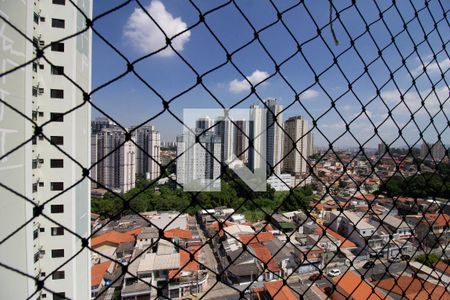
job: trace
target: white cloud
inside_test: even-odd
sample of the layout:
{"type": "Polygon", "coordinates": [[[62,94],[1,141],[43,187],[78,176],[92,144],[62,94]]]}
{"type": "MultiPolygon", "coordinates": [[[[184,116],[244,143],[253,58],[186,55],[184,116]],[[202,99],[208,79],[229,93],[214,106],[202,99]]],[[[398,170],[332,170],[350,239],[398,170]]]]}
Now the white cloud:
{"type": "Polygon", "coordinates": [[[309,89],[307,90],[300,95],[300,99],[311,99],[317,97],[319,94],[319,92],[315,90],[311,89],[309,89]]]}
{"type": "MultiPolygon", "coordinates": [[[[148,54],[161,48],[166,45],[164,34],[161,31],[143,10],[139,7],[137,7],[128,19],[124,29],[123,35],[132,46],[141,54],[148,54]]],[[[153,0],[146,8],[146,10],[164,31],[169,38],[187,29],[187,24],[179,17],[175,18],[168,12],[163,4],[157,0],[153,0]]],[[[183,50],[185,43],[189,41],[191,33],[189,30],[172,40],[172,45],[175,50],[179,51],[183,50]]],[[[168,48],[158,53],[158,55],[167,57],[175,54],[169,47],[168,48]]]]}
{"type": "Polygon", "coordinates": [[[428,63],[430,62],[427,62],[423,65],[418,66],[417,68],[413,70],[413,75],[417,75],[422,73],[423,71],[423,67],[426,66],[426,70],[427,74],[434,74],[439,73],[441,72],[439,68],[439,66],[442,70],[442,72],[446,72],[450,67],[450,58],[446,58],[438,62],[433,62],[429,64],[428,63]]]}
{"type": "Polygon", "coordinates": [[[252,85],[255,85],[259,83],[269,77],[269,75],[266,71],[255,70],[251,75],[246,77],[248,79],[238,80],[236,79],[232,80],[229,84],[229,88],[230,92],[235,93],[239,93],[245,91],[250,90],[250,84],[247,82],[250,81],[252,85]]]}

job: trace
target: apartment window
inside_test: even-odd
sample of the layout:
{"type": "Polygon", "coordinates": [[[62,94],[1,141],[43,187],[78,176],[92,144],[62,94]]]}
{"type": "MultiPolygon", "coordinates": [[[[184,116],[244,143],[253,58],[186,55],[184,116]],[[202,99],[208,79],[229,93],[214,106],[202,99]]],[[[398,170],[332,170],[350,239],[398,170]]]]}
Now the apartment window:
{"type": "Polygon", "coordinates": [[[45,228],[44,227],[40,227],[39,230],[41,233],[45,232],[45,228]]]}
{"type": "Polygon", "coordinates": [[[51,136],[50,139],[51,143],[57,145],[63,145],[64,143],[64,137],[62,136],[51,136]]]}
{"type": "Polygon", "coordinates": [[[64,164],[64,160],[62,159],[51,159],[50,162],[50,168],[63,168],[64,164]]]}
{"type": "Polygon", "coordinates": [[[43,64],[39,64],[39,67],[42,71],[44,69],[44,65],[43,64]]]}
{"type": "Polygon", "coordinates": [[[38,186],[40,187],[44,187],[44,182],[38,182],[38,186]]]}
{"type": "Polygon", "coordinates": [[[51,74],[56,75],[62,75],[64,72],[64,67],[62,66],[51,66],[51,74]]]}
{"type": "Polygon", "coordinates": [[[40,17],[40,22],[45,22],[45,17],[40,17]]]}
{"type": "Polygon", "coordinates": [[[55,42],[51,44],[51,50],[53,51],[60,52],[64,52],[64,43],[60,42],[55,42]]]}
{"type": "Polygon", "coordinates": [[[52,275],[52,279],[55,280],[64,279],[65,277],[65,272],[63,271],[55,271],[52,275]]]}
{"type": "Polygon", "coordinates": [[[33,183],[32,188],[32,192],[35,193],[37,192],[38,188],[37,183],[33,183]]]}
{"type": "Polygon", "coordinates": [[[36,145],[37,144],[37,140],[35,136],[33,136],[32,139],[32,145],[36,145]]]}
{"type": "Polygon", "coordinates": [[[50,113],[50,117],[51,121],[56,122],[63,122],[64,120],[64,114],[62,113],[50,113]]]}
{"type": "Polygon", "coordinates": [[[33,232],[33,240],[37,239],[39,235],[39,230],[37,227],[33,232]]]}
{"type": "Polygon", "coordinates": [[[45,277],[46,275],[46,273],[45,272],[41,272],[40,276],[41,274],[41,277],[45,277]]]}
{"type": "Polygon", "coordinates": [[[39,24],[39,15],[36,13],[34,13],[33,19],[36,24],[39,24]]]}
{"type": "Polygon", "coordinates": [[[65,28],[65,20],[61,19],[58,19],[52,18],[52,27],[57,28],[65,28]]]}
{"type": "Polygon", "coordinates": [[[44,93],[44,88],[38,88],[38,94],[41,95],[44,93]]]}
{"type": "Polygon", "coordinates": [[[38,93],[38,89],[37,88],[33,86],[32,89],[32,95],[36,97],[37,97],[38,93]]]}
{"type": "Polygon", "coordinates": [[[37,64],[38,63],[34,62],[32,64],[32,70],[35,72],[37,72],[37,64]]]}
{"type": "Polygon", "coordinates": [[[65,294],[64,292],[60,292],[58,293],[54,293],[53,296],[53,300],[61,300],[66,299],[65,294]]]}
{"type": "Polygon", "coordinates": [[[53,98],[64,98],[64,90],[58,89],[51,89],[50,92],[50,97],[53,98]]]}
{"type": "Polygon", "coordinates": [[[46,298],[47,295],[46,294],[42,294],[41,297],[42,298],[46,298]]]}
{"type": "Polygon", "coordinates": [[[45,46],[45,41],[40,40],[39,43],[40,46],[45,46]]]}
{"type": "Polygon", "coordinates": [[[54,236],[59,236],[64,235],[64,228],[62,227],[52,227],[51,230],[51,235],[54,236]]]}
{"type": "Polygon", "coordinates": [[[53,191],[60,191],[64,190],[64,183],[62,182],[51,182],[50,185],[50,190],[53,191]]]}
{"type": "Polygon", "coordinates": [[[65,5],[65,0],[53,0],[52,4],[53,3],[54,4],[61,5],[65,5]]]}
{"type": "Polygon", "coordinates": [[[52,249],[51,253],[51,257],[53,258],[57,258],[64,257],[64,249],[52,249]]]}
{"type": "Polygon", "coordinates": [[[32,169],[36,169],[38,164],[38,163],[37,159],[33,159],[32,162],[32,169]]]}
{"type": "Polygon", "coordinates": [[[61,204],[54,204],[56,205],[51,205],[51,213],[63,213],[64,211],[64,206],[61,204]]]}
{"type": "Polygon", "coordinates": [[[35,264],[38,260],[39,262],[40,253],[38,252],[37,251],[34,255],[34,262],[35,264]]]}

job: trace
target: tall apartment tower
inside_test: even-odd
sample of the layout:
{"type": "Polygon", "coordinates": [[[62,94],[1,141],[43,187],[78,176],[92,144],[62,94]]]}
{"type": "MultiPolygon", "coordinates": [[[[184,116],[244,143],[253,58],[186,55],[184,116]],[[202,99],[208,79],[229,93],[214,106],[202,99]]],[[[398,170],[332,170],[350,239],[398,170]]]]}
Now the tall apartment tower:
{"type": "Polygon", "coordinates": [[[308,130],[307,121],[301,116],[293,116],[286,121],[284,127],[285,131],[284,142],[284,149],[283,170],[294,175],[301,175],[307,172],[307,167],[306,158],[308,157],[310,149],[308,142],[308,136],[306,133],[308,130]]]}
{"type": "Polygon", "coordinates": [[[307,147],[308,145],[307,157],[309,157],[315,154],[314,138],[314,134],[312,132],[308,132],[310,133],[307,133],[307,147]]]}
{"type": "Polygon", "coordinates": [[[250,115],[248,124],[249,132],[249,137],[248,166],[250,170],[254,171],[258,169],[266,169],[266,114],[266,110],[262,108],[259,105],[255,104],[250,107],[250,115]]]}
{"type": "MultiPolygon", "coordinates": [[[[195,143],[195,136],[189,132],[177,137],[177,160],[176,169],[177,183],[183,186],[185,190],[194,190],[199,187],[206,191],[218,188],[220,183],[221,165],[220,161],[221,153],[221,138],[210,132],[207,132],[199,137],[199,143],[195,143]],[[208,188],[201,188],[206,186],[208,188]]],[[[197,134],[202,131],[197,130],[197,134]]]]}
{"type": "MultiPolygon", "coordinates": [[[[96,157],[92,156],[92,165],[96,165],[95,180],[100,183],[97,187],[103,186],[114,191],[124,193],[135,187],[136,177],[136,145],[131,141],[125,141],[125,132],[119,128],[105,128],[96,134],[93,134],[91,140],[91,153],[96,154],[96,157]]],[[[133,141],[136,138],[132,137],[133,141]]]]}
{"type": "Polygon", "coordinates": [[[283,145],[282,140],[283,134],[282,125],[283,127],[282,114],[282,107],[277,100],[273,99],[268,99],[265,103],[267,107],[267,114],[266,118],[267,122],[267,136],[266,151],[266,155],[268,166],[268,173],[270,173],[270,168],[274,168],[273,172],[276,174],[281,174],[281,169],[282,151],[283,145]]]}
{"type": "MultiPolygon", "coordinates": [[[[83,249],[80,239],[68,231],[65,227],[82,237],[90,236],[90,181],[82,177],[82,169],[74,160],[87,169],[90,165],[90,105],[81,106],[68,114],[63,113],[83,103],[83,93],[61,74],[65,74],[89,94],[91,86],[91,33],[87,31],[75,37],[59,42],[51,43],[85,29],[86,19],[69,1],[57,0],[36,0],[32,1],[3,1],[1,5],[1,15],[28,37],[33,38],[34,46],[7,23],[0,21],[2,45],[0,56],[4,73],[37,57],[36,47],[51,46],[44,49],[44,55],[52,64],[41,58],[2,77],[0,81],[0,98],[40,126],[51,120],[42,127],[42,135],[29,141],[0,161],[0,181],[3,186],[0,190],[0,218],[1,222],[0,237],[0,263],[21,271],[29,277],[0,266],[1,289],[0,299],[90,299],[90,255],[88,249],[83,249]],[[36,288],[36,280],[44,280],[44,286],[51,291],[36,288]],[[41,208],[44,215],[60,224],[55,223],[41,215],[41,208]]],[[[30,122],[16,112],[4,105],[0,105],[1,155],[5,155],[31,137],[36,130],[30,122]]],[[[75,0],[76,5],[89,17],[93,14],[91,0],[75,0]]]]}
{"type": "Polygon", "coordinates": [[[245,120],[237,120],[236,122],[235,120],[233,140],[234,154],[241,160],[245,163],[249,162],[248,161],[249,131],[249,122],[245,120]]]}
{"type": "Polygon", "coordinates": [[[154,128],[156,127],[149,125],[151,126],[143,126],[136,129],[135,134],[135,138],[136,144],[140,147],[136,147],[136,171],[137,175],[141,176],[149,180],[154,180],[160,176],[160,165],[161,161],[160,154],[160,133],[154,128]]]}
{"type": "Polygon", "coordinates": [[[221,139],[221,162],[228,162],[232,161],[234,150],[234,125],[232,121],[228,119],[221,117],[216,120],[215,132],[217,136],[221,139]]]}

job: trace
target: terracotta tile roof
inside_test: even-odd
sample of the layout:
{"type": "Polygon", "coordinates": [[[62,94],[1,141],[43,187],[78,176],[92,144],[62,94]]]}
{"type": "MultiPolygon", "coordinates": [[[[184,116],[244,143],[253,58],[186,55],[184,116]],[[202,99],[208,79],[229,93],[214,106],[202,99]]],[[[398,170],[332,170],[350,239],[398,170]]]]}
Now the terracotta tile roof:
{"type": "Polygon", "coordinates": [[[249,244],[249,241],[251,244],[255,243],[267,241],[272,240],[276,239],[275,238],[271,232],[259,232],[258,234],[254,235],[242,235],[240,236],[240,240],[245,244],[249,244]]]}
{"type": "Polygon", "coordinates": [[[188,240],[192,239],[192,231],[188,230],[184,230],[179,228],[173,228],[175,229],[171,229],[164,232],[164,236],[167,238],[173,238],[175,237],[188,240]]]}
{"type": "Polygon", "coordinates": [[[283,281],[280,280],[276,281],[264,282],[264,287],[270,295],[272,300],[297,300],[297,298],[290,288],[288,287],[289,286],[283,285],[283,281]]]}
{"type": "Polygon", "coordinates": [[[450,265],[447,264],[441,261],[437,262],[434,266],[436,269],[440,271],[449,275],[450,275],[450,265]]]}
{"type": "Polygon", "coordinates": [[[336,291],[333,293],[332,298],[342,298],[342,296],[356,300],[366,300],[391,299],[390,297],[386,297],[386,295],[377,289],[373,290],[373,287],[365,281],[361,279],[361,277],[353,272],[349,271],[343,274],[343,275],[333,278],[333,282],[335,283],[336,287],[336,291]]]}
{"type": "Polygon", "coordinates": [[[91,239],[91,246],[94,248],[98,247],[106,243],[116,244],[117,245],[121,243],[130,242],[135,241],[135,237],[143,231],[143,227],[138,229],[132,230],[131,231],[123,232],[111,231],[101,235],[95,237],[91,239]]]}
{"type": "Polygon", "coordinates": [[[97,264],[91,267],[91,286],[96,286],[100,285],[102,281],[105,274],[110,266],[112,262],[111,261],[107,261],[99,264],[97,264]]]}
{"type": "Polygon", "coordinates": [[[195,253],[194,257],[197,260],[192,260],[190,258],[190,254],[189,252],[184,250],[180,250],[179,255],[180,253],[180,269],[178,269],[170,270],[168,275],[170,280],[171,279],[178,278],[182,275],[181,274],[182,271],[195,272],[199,270],[199,265],[197,261],[195,261],[198,260],[198,252],[195,253]]]}
{"type": "Polygon", "coordinates": [[[420,221],[428,225],[428,223],[433,225],[434,226],[450,226],[450,216],[446,214],[426,214],[424,215],[428,220],[428,222],[425,220],[420,221]]]}
{"type": "Polygon", "coordinates": [[[318,225],[320,226],[315,229],[316,233],[321,234],[323,230],[324,231],[328,234],[339,240],[341,243],[340,247],[343,248],[356,248],[357,246],[351,241],[342,236],[336,232],[330,229],[325,226],[321,225],[318,225]]]}
{"type": "Polygon", "coordinates": [[[265,246],[259,243],[251,243],[250,246],[253,250],[255,254],[255,255],[262,263],[266,263],[267,265],[267,269],[272,272],[279,272],[280,268],[274,259],[272,259],[272,254],[269,249],[265,246]]]}
{"type": "Polygon", "coordinates": [[[372,194],[357,194],[352,197],[359,200],[362,200],[373,201],[375,198],[376,197],[372,194]]]}
{"type": "Polygon", "coordinates": [[[375,285],[385,290],[390,290],[393,294],[402,295],[404,291],[407,299],[450,299],[450,293],[446,291],[444,287],[425,281],[421,279],[412,277],[404,276],[400,276],[395,279],[393,278],[384,279],[377,282],[375,285]]]}

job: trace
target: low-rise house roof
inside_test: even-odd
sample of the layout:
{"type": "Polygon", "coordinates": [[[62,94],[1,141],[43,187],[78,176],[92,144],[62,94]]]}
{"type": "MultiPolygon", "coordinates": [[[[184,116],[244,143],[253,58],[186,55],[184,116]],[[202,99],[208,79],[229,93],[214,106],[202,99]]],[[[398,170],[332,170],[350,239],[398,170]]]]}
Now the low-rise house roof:
{"type": "Polygon", "coordinates": [[[373,300],[392,299],[377,289],[375,289],[364,280],[358,275],[351,271],[346,271],[343,275],[333,278],[333,281],[337,289],[332,293],[332,298],[335,299],[335,298],[340,299],[344,298],[356,300],[373,300]]]}
{"type": "Polygon", "coordinates": [[[114,244],[118,245],[121,243],[130,242],[135,241],[135,236],[141,233],[143,229],[139,228],[140,229],[135,229],[130,231],[124,232],[110,231],[101,235],[95,237],[91,239],[91,246],[94,248],[98,247],[106,243],[114,244]]]}
{"type": "Polygon", "coordinates": [[[320,234],[324,231],[328,234],[337,239],[341,242],[340,248],[357,248],[356,244],[353,243],[353,242],[342,236],[336,232],[325,226],[321,225],[318,225],[320,226],[315,229],[316,233],[320,234]]]}
{"type": "Polygon", "coordinates": [[[405,276],[399,276],[401,277],[383,279],[377,282],[376,286],[397,295],[404,297],[407,299],[450,299],[450,293],[446,291],[444,287],[440,286],[424,280],[417,278],[405,276]]]}
{"type": "Polygon", "coordinates": [[[278,280],[276,281],[264,282],[264,287],[265,289],[269,294],[272,300],[297,300],[297,298],[291,289],[286,285],[284,285],[282,280],[278,280]]]}
{"type": "Polygon", "coordinates": [[[149,272],[159,270],[165,270],[178,269],[180,266],[180,254],[178,253],[171,254],[165,255],[159,255],[155,253],[145,253],[145,254],[140,261],[137,271],[139,273],[149,272]]]}
{"type": "Polygon", "coordinates": [[[94,265],[91,268],[91,286],[96,286],[100,285],[106,273],[112,262],[108,260],[108,261],[94,265]]]}
{"type": "Polygon", "coordinates": [[[174,228],[164,232],[164,236],[167,238],[178,238],[188,240],[192,239],[192,231],[188,230],[184,230],[179,228],[174,228]]]}
{"type": "Polygon", "coordinates": [[[260,232],[255,235],[242,235],[239,237],[243,244],[244,243],[245,244],[262,242],[272,240],[276,239],[275,238],[271,232],[260,232]]]}

